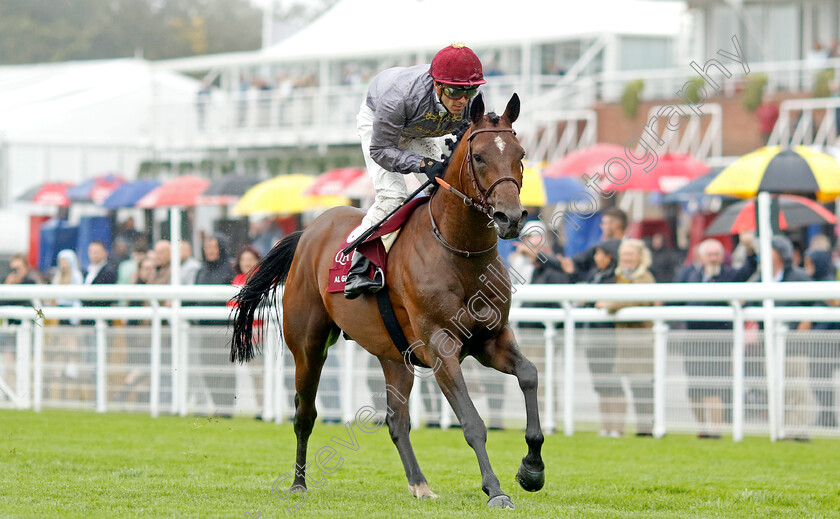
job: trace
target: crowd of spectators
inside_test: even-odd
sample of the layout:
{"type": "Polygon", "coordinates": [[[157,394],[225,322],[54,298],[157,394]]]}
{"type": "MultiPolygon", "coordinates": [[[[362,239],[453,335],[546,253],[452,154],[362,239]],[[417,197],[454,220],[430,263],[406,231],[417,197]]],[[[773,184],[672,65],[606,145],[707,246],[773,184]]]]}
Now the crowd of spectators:
{"type": "MultiPolygon", "coordinates": [[[[664,236],[655,234],[648,242],[627,237],[627,218],[623,211],[613,208],[601,214],[601,241],[583,252],[567,257],[538,222],[526,225],[522,240],[509,259],[510,265],[530,283],[699,283],[760,281],[758,258],[754,249],[754,239],[750,233],[741,233],[739,246],[728,256],[721,241],[709,238],[697,245],[692,261],[680,266],[679,252],[665,247],[664,236]]],[[[632,397],[636,420],[635,433],[644,437],[652,434],[653,375],[651,322],[582,323],[589,332],[582,334],[594,390],[598,394],[602,423],[601,436],[623,437],[627,398],[632,397]]],[[[688,384],[688,395],[702,438],[719,439],[725,423],[731,420],[732,389],[720,382],[731,378],[731,333],[712,337],[689,334],[680,341],[688,384]]],[[[840,347],[829,341],[816,339],[798,343],[788,348],[785,376],[818,381],[812,392],[797,386],[785,389],[785,402],[789,409],[786,419],[791,429],[788,439],[808,440],[802,430],[810,424],[814,397],[818,410],[814,424],[821,427],[838,427],[833,390],[827,387],[840,365],[840,347]]],[[[814,235],[805,251],[798,250],[787,236],[779,235],[772,239],[772,270],[776,282],[838,280],[838,262],[832,259],[830,239],[823,235],[814,235]]],[[[763,347],[758,340],[747,345],[746,377],[764,377],[763,347]]],[[[685,330],[732,330],[731,322],[694,322],[684,323],[685,330]]],[[[756,410],[766,408],[766,391],[754,390],[747,394],[747,405],[756,410]]],[[[840,323],[799,323],[789,323],[792,330],[840,329],[840,323]]],[[[639,302],[596,302],[592,306],[614,313],[624,307],[650,304],[639,302]]],[[[840,305],[840,300],[809,303],[777,303],[781,305],[840,305]]],[[[524,340],[524,350],[542,347],[524,340]]],[[[700,305],[728,305],[724,300],[700,305]]],[[[751,323],[757,330],[761,323],[751,323]]]]}
{"type": "MultiPolygon", "coordinates": [[[[736,249],[730,255],[720,240],[706,239],[695,248],[691,261],[683,261],[685,254],[667,246],[665,236],[658,232],[645,241],[627,237],[627,217],[623,211],[612,207],[600,215],[601,240],[577,255],[564,256],[563,248],[541,222],[530,222],[507,261],[520,277],[530,283],[702,283],[759,281],[758,260],[750,233],[741,235],[736,249]]],[[[588,330],[581,335],[602,418],[602,436],[623,437],[628,407],[635,410],[635,434],[652,435],[653,412],[652,322],[603,322],[578,325],[588,330]]],[[[82,271],[77,251],[66,249],[59,252],[55,268],[43,275],[31,269],[23,255],[13,256],[5,284],[49,282],[56,285],[129,284],[170,284],[173,253],[170,242],[162,239],[148,248],[143,239],[127,246],[114,246],[110,253],[103,242],[91,241],[86,252],[91,264],[82,271]]],[[[719,438],[725,423],[731,420],[732,389],[709,381],[731,378],[731,334],[722,333],[719,337],[689,336],[680,340],[691,405],[703,438],[719,438]]],[[[178,255],[181,284],[232,284],[240,287],[271,244],[258,240],[232,254],[226,237],[216,234],[203,238],[200,261],[188,241],[182,241],[178,255]]],[[[834,391],[826,387],[840,366],[840,345],[815,341],[789,350],[786,376],[809,378],[824,383],[812,391],[786,389],[786,402],[794,407],[817,406],[816,425],[837,428],[834,391]]],[[[838,280],[838,265],[827,236],[814,236],[805,250],[799,250],[789,238],[779,235],[772,239],[774,279],[781,282],[838,280]]],[[[747,343],[746,377],[762,377],[764,368],[761,341],[747,343]]],[[[233,378],[214,385],[213,400],[219,406],[231,405],[233,378]]],[[[730,322],[685,322],[685,330],[731,330],[730,322]]],[[[603,301],[589,305],[613,314],[622,308],[650,303],[603,301]]],[[[502,408],[498,381],[487,378],[487,390],[494,411],[502,408]]],[[[790,323],[793,330],[827,330],[840,328],[840,323],[790,323]]],[[[766,407],[766,395],[760,390],[748,392],[748,407],[766,407]]],[[[535,358],[541,358],[542,341],[532,344],[523,340],[522,349],[535,358]]],[[[807,426],[810,418],[792,413],[789,421],[794,425],[807,426]]],[[[53,303],[66,307],[83,306],[78,299],[59,299],[53,303]]],[[[87,301],[84,306],[111,305],[110,301],[87,301]]],[[[807,304],[837,306],[839,301],[822,301],[807,304]]],[[[520,328],[542,327],[542,323],[519,323],[520,328]]],[[[222,325],[220,321],[200,321],[195,324],[222,325]]],[[[726,301],[698,303],[702,305],[727,305],[726,301]]],[[[207,357],[202,362],[215,363],[220,359],[207,357]]],[[[75,318],[61,324],[79,324],[75,318]]]]}

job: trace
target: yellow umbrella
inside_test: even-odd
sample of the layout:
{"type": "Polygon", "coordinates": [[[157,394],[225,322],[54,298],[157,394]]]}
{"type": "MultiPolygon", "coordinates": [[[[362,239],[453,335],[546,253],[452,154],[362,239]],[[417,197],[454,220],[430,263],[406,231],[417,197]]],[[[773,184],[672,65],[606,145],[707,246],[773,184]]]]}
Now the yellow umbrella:
{"type": "Polygon", "coordinates": [[[792,149],[772,146],[759,149],[740,158],[720,172],[705,189],[705,193],[750,198],[755,197],[759,191],[774,193],[801,194],[815,194],[818,200],[829,201],[840,195],[840,164],[836,159],[829,155],[804,146],[799,146],[792,149]]]}
{"type": "Polygon", "coordinates": [[[273,213],[288,214],[299,213],[309,209],[334,207],[340,205],[350,205],[350,199],[337,196],[310,196],[304,195],[304,191],[312,185],[316,179],[312,176],[297,174],[291,175],[282,175],[255,185],[245,193],[233,209],[233,214],[239,216],[248,215],[256,213],[273,213]]]}
{"type": "Polygon", "coordinates": [[[520,194],[520,200],[523,206],[536,206],[541,207],[547,205],[547,199],[543,180],[540,174],[540,170],[536,168],[526,168],[523,173],[523,177],[522,188],[520,194]]]}

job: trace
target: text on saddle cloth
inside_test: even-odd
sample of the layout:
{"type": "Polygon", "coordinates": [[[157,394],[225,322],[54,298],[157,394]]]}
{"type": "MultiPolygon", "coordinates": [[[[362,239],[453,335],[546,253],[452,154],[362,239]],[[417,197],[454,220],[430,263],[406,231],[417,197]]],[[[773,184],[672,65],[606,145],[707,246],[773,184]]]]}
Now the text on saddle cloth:
{"type": "MultiPolygon", "coordinates": [[[[380,238],[391,233],[398,231],[416,209],[429,200],[428,196],[421,196],[408,202],[384,223],[368,238],[362,244],[358,246],[357,250],[366,257],[376,266],[386,272],[387,252],[380,238]]],[[[351,234],[340,246],[335,255],[333,263],[329,271],[328,293],[343,292],[353,252],[345,254],[340,251],[356,237],[351,234]]]]}

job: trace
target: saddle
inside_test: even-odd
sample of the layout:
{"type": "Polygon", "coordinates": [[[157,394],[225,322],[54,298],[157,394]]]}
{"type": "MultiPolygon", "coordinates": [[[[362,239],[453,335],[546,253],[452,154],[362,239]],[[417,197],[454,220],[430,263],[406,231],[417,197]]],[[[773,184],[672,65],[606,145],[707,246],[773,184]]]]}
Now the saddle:
{"type": "MultiPolygon", "coordinates": [[[[376,266],[380,268],[386,273],[387,253],[380,237],[399,230],[417,208],[428,202],[431,197],[421,196],[410,201],[397,211],[356,249],[367,258],[376,266]]],[[[342,252],[343,248],[353,241],[355,237],[350,235],[341,244],[334,257],[333,263],[329,270],[329,276],[328,293],[334,293],[343,292],[346,279],[350,267],[352,252],[346,254],[342,252]]]]}

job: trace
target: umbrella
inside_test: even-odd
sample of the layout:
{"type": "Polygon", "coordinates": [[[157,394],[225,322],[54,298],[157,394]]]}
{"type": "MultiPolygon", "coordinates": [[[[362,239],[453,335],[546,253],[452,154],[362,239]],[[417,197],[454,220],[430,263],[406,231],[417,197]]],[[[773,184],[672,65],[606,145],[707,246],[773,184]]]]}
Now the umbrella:
{"type": "MultiPolygon", "coordinates": [[[[349,184],[345,189],[344,196],[357,199],[373,198],[375,195],[375,190],[373,186],[372,180],[369,175],[364,175],[357,178],[349,184]]],[[[406,175],[405,178],[407,185],[414,179],[414,175],[406,175]]],[[[407,191],[411,192],[417,188],[411,189],[409,186],[407,191]]],[[[419,187],[419,182],[416,187],[419,187]]]]}
{"type": "Polygon", "coordinates": [[[54,183],[48,182],[46,183],[34,186],[23,193],[16,198],[17,201],[37,204],[61,207],[68,207],[70,204],[70,199],[67,194],[67,190],[73,186],[73,184],[64,182],[60,183],[54,183]]]}
{"type": "Polygon", "coordinates": [[[687,154],[666,154],[659,158],[655,167],[649,172],[634,172],[625,183],[611,187],[618,191],[635,190],[670,193],[684,186],[696,178],[709,172],[709,167],[699,160],[687,154]]]}
{"type": "Polygon", "coordinates": [[[793,149],[774,146],[761,148],[740,158],[736,162],[725,168],[705,190],[707,194],[717,194],[730,195],[742,198],[751,198],[761,191],[772,193],[785,193],[815,195],[818,200],[829,201],[840,195],[840,163],[829,155],[804,146],[799,146],[793,149]]]}
{"type": "Polygon", "coordinates": [[[178,177],[162,184],[148,193],[134,205],[139,208],[148,208],[182,206],[194,206],[197,198],[201,193],[205,191],[210,184],[209,180],[198,177],[186,175],[178,177]]]}
{"type": "Polygon", "coordinates": [[[123,184],[116,188],[107,198],[102,201],[100,205],[108,209],[115,209],[127,207],[134,207],[136,203],[148,193],[160,185],[160,181],[149,179],[145,179],[123,184]]]}
{"type": "Polygon", "coordinates": [[[322,207],[331,207],[339,205],[347,205],[351,202],[346,197],[328,196],[308,196],[303,193],[314,183],[315,178],[307,175],[294,174],[281,176],[259,183],[246,192],[233,209],[234,215],[249,215],[255,213],[284,213],[288,214],[304,212],[304,210],[322,207]]]}
{"type": "Polygon", "coordinates": [[[359,178],[367,177],[366,170],[355,168],[338,168],[326,172],[316,177],[314,182],[306,191],[306,195],[326,196],[347,196],[347,188],[359,178]]]}
{"type": "Polygon", "coordinates": [[[573,152],[550,164],[542,172],[544,177],[580,176],[585,173],[592,175],[601,173],[606,163],[613,158],[625,158],[624,148],[620,146],[611,144],[595,144],[595,145],[573,152]]]}
{"type": "Polygon", "coordinates": [[[110,172],[109,174],[103,175],[86,180],[68,189],[67,194],[71,201],[91,201],[99,205],[107,198],[120,186],[126,183],[125,179],[118,175],[110,172]]]}
{"type": "MultiPolygon", "coordinates": [[[[661,199],[662,203],[673,203],[688,202],[706,196],[705,189],[717,176],[724,168],[716,168],[711,171],[695,179],[676,190],[665,195],[661,199]]],[[[724,195],[721,196],[724,198],[731,198],[724,195]]]]}
{"type": "MultiPolygon", "coordinates": [[[[831,212],[816,202],[807,198],[793,195],[777,195],[779,212],[778,216],[779,230],[785,230],[815,224],[837,224],[837,219],[831,212]]],[[[705,235],[737,234],[744,231],[756,231],[756,216],[755,199],[740,201],[727,207],[710,225],[705,231],[705,235]]]]}
{"type": "Polygon", "coordinates": [[[236,203],[250,188],[259,183],[259,179],[255,176],[235,175],[225,175],[211,183],[204,192],[197,197],[196,203],[200,205],[226,205],[236,203]]]}
{"type": "Polygon", "coordinates": [[[520,194],[520,200],[523,206],[534,206],[541,207],[547,204],[547,200],[545,188],[539,171],[535,168],[526,168],[523,172],[523,179],[520,194]]]}
{"type": "Polygon", "coordinates": [[[579,192],[587,190],[582,182],[575,177],[544,178],[543,180],[547,201],[550,205],[559,202],[570,202],[579,192]]]}

